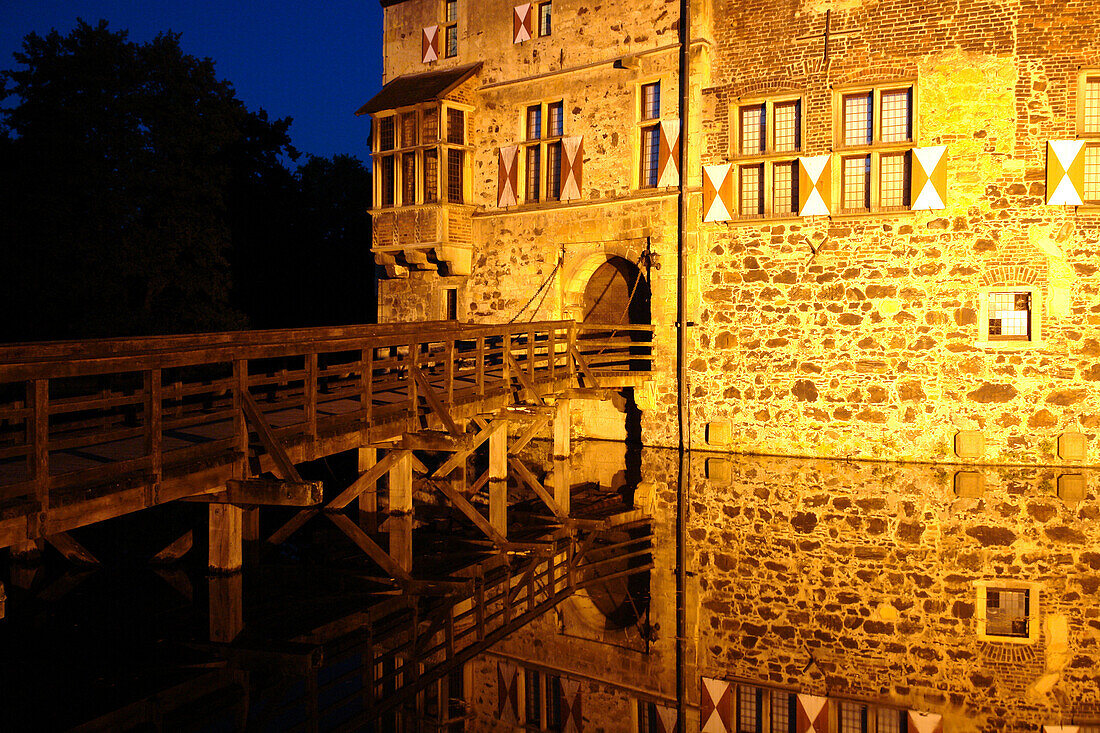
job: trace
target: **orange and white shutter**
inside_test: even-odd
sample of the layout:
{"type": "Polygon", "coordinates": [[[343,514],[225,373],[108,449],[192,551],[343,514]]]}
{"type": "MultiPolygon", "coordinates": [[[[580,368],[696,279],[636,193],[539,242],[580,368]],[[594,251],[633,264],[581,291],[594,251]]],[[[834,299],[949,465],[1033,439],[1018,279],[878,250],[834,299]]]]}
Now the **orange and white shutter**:
{"type": "Polygon", "coordinates": [[[514,723],[519,723],[518,672],[517,665],[505,662],[497,662],[498,697],[498,718],[503,721],[514,723]]]}
{"type": "Polygon", "coordinates": [[[656,729],[654,733],[676,733],[677,727],[678,712],[676,708],[667,706],[655,705],[657,716],[656,729]]]}
{"type": "Polygon", "coordinates": [[[1085,140],[1052,140],[1047,142],[1046,188],[1048,205],[1082,205],[1084,192],[1085,154],[1085,140]]]}
{"type": "Polygon", "coordinates": [[[437,25],[424,28],[422,38],[422,59],[423,63],[430,63],[438,60],[439,56],[439,28],[437,25]]]}
{"type": "Polygon", "coordinates": [[[702,677],[701,681],[700,702],[700,733],[733,733],[733,712],[731,683],[725,681],[702,677]]]}
{"type": "Polygon", "coordinates": [[[734,169],[731,164],[703,165],[703,222],[729,221],[732,217],[734,188],[733,183],[733,173],[734,169]]]}
{"type": "Polygon", "coordinates": [[[806,216],[829,215],[830,211],[832,168],[830,155],[799,158],[799,216],[806,216]]]}
{"type": "Polygon", "coordinates": [[[513,13],[513,43],[517,44],[532,39],[533,26],[532,7],[530,3],[515,6],[513,13]]]}
{"type": "Polygon", "coordinates": [[[498,183],[497,206],[501,208],[517,205],[519,145],[512,145],[499,148],[498,155],[498,183]]]}
{"type": "Polygon", "coordinates": [[[943,733],[942,715],[937,714],[920,712],[916,711],[908,711],[908,729],[907,733],[943,733]]]}
{"type": "Polygon", "coordinates": [[[679,186],[680,128],[680,120],[668,120],[660,122],[660,133],[658,149],[658,176],[657,187],[679,186]]]}
{"type": "Polygon", "coordinates": [[[797,694],[797,716],[796,729],[797,733],[829,733],[829,721],[828,698],[820,696],[797,694]]]}
{"type": "Polygon", "coordinates": [[[562,732],[567,733],[583,733],[583,723],[581,697],[581,684],[578,680],[561,679],[562,697],[562,732]]]}
{"type": "Polygon", "coordinates": [[[910,191],[911,210],[938,210],[946,208],[947,169],[946,146],[933,146],[935,147],[914,148],[912,152],[910,191]]]}
{"type": "Polygon", "coordinates": [[[562,138],[561,177],[560,200],[565,201],[581,198],[581,194],[583,182],[583,138],[579,136],[562,138]]]}

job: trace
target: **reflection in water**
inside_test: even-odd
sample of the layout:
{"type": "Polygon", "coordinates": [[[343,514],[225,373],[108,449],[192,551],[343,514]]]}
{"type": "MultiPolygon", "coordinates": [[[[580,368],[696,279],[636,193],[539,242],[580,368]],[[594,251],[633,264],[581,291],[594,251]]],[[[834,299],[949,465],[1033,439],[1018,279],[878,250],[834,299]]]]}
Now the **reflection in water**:
{"type": "MultiPolygon", "coordinates": [[[[529,546],[505,556],[495,552],[450,513],[428,505],[389,521],[415,522],[415,566],[429,579],[409,595],[395,588],[323,522],[239,575],[206,577],[201,551],[188,556],[188,564],[152,569],[92,530],[85,538],[105,568],[76,574],[49,554],[36,566],[10,565],[8,612],[0,633],[9,661],[2,674],[9,718],[19,727],[57,729],[98,718],[99,729],[121,729],[151,718],[174,730],[300,729],[672,731],[803,731],[799,719],[832,731],[1033,730],[1044,724],[1100,725],[1100,477],[1086,471],[950,467],[695,455],[684,487],[686,603],[676,608],[676,498],[678,458],[674,451],[645,450],[628,458],[622,444],[586,443],[573,446],[573,510],[589,518],[575,526],[576,545],[517,491],[509,539],[529,546]],[[687,631],[680,660],[675,635],[679,613],[687,631]],[[63,689],[70,692],[67,706],[47,705],[63,689]],[[687,697],[677,696],[678,663],[687,697]]],[[[547,446],[532,443],[529,461],[550,468],[547,446]]]]}

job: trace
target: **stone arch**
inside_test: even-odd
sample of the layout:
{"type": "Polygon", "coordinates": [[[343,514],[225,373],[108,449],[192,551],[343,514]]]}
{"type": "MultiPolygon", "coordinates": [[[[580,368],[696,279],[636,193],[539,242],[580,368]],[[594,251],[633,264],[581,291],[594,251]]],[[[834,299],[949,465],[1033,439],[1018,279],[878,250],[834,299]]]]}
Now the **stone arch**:
{"type": "Polygon", "coordinates": [[[564,316],[580,322],[592,314],[592,285],[599,280],[621,289],[625,286],[628,292],[633,291],[634,295],[628,311],[622,319],[622,323],[647,323],[651,321],[649,306],[650,289],[646,274],[629,255],[626,247],[607,248],[602,252],[588,255],[574,265],[564,280],[564,316]],[[635,282],[641,280],[635,288],[635,282]]]}

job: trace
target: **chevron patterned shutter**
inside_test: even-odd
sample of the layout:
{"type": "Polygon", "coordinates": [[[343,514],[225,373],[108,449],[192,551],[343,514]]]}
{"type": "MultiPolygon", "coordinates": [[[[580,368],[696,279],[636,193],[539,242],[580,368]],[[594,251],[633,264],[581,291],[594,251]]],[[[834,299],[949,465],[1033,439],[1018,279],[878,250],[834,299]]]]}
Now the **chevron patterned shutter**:
{"type": "Polygon", "coordinates": [[[497,206],[501,208],[517,205],[518,179],[518,159],[519,145],[501,146],[498,153],[498,185],[497,206]]]}
{"type": "Polygon", "coordinates": [[[937,714],[927,713],[915,711],[909,711],[908,716],[908,733],[943,733],[942,715],[937,714]]]}
{"type": "Polygon", "coordinates": [[[580,681],[562,678],[561,682],[562,698],[562,733],[583,733],[583,727],[581,684],[580,681]]]}
{"type": "Polygon", "coordinates": [[[731,684],[725,681],[702,677],[701,681],[700,702],[700,726],[701,733],[733,733],[733,701],[731,684]]]}
{"type": "Polygon", "coordinates": [[[680,120],[667,120],[660,123],[660,134],[658,150],[658,176],[657,187],[679,186],[680,130],[680,120]]]}
{"type": "Polygon", "coordinates": [[[1047,142],[1046,194],[1048,205],[1082,205],[1084,196],[1085,150],[1085,140],[1052,140],[1047,142]]]}
{"type": "Polygon", "coordinates": [[[655,705],[657,716],[657,730],[653,733],[676,733],[677,729],[678,710],[674,707],[658,705],[655,705]]]}
{"type": "Polygon", "coordinates": [[[911,210],[939,210],[945,208],[947,183],[946,146],[933,146],[935,147],[913,148],[912,153],[910,192],[911,210]]]}
{"type": "Polygon", "coordinates": [[[581,198],[583,182],[583,138],[579,136],[562,138],[561,173],[560,201],[566,201],[581,198]]]}
{"type": "Polygon", "coordinates": [[[824,697],[811,695],[799,694],[797,698],[797,716],[796,729],[797,733],[829,733],[829,720],[828,699],[824,697]]]}
{"type": "Polygon", "coordinates": [[[533,26],[532,7],[530,3],[515,6],[513,14],[513,43],[517,44],[532,39],[533,26]]]}
{"type": "Polygon", "coordinates": [[[730,164],[703,166],[703,222],[727,221],[732,218],[734,189],[733,184],[734,167],[730,164]]]}
{"type": "Polygon", "coordinates": [[[498,698],[498,718],[506,722],[519,723],[518,672],[517,666],[511,663],[497,661],[498,698]]]}
{"type": "Polygon", "coordinates": [[[799,216],[830,215],[830,210],[832,173],[831,168],[831,155],[799,158],[799,216]]]}
{"type": "Polygon", "coordinates": [[[438,26],[431,26],[423,29],[422,44],[422,59],[423,63],[430,63],[438,60],[439,56],[439,30],[438,26]]]}

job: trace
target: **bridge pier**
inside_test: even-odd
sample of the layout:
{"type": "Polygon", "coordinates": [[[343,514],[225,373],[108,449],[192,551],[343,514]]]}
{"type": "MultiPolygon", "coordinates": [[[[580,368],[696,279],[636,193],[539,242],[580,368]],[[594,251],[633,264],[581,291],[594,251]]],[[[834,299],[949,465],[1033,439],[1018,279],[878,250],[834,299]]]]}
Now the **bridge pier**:
{"type": "Polygon", "coordinates": [[[489,439],[489,520],[492,527],[503,537],[507,538],[507,510],[508,502],[507,489],[508,463],[508,432],[506,428],[493,433],[489,439]]]}
{"type": "MultiPolygon", "coordinates": [[[[357,498],[359,527],[369,534],[374,535],[378,528],[378,505],[377,496],[378,486],[376,480],[364,489],[357,498]]],[[[371,447],[358,448],[358,471],[361,476],[376,465],[378,461],[378,449],[371,447]]]]}
{"type": "Polygon", "coordinates": [[[553,485],[554,499],[564,514],[568,515],[571,510],[571,482],[569,458],[571,450],[570,421],[570,400],[562,399],[557,402],[553,422],[553,485]]]}
{"type": "Polygon", "coordinates": [[[209,536],[208,569],[215,574],[227,574],[238,573],[243,567],[244,510],[238,506],[226,503],[211,503],[208,510],[209,526],[209,536]]]}
{"type": "Polygon", "coordinates": [[[389,554],[402,570],[411,573],[413,552],[412,542],[413,496],[413,459],[410,452],[397,460],[388,472],[389,500],[388,510],[390,515],[385,525],[389,538],[389,554]]]}

